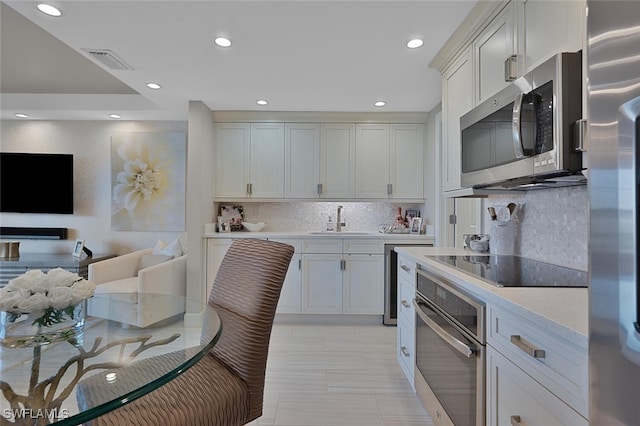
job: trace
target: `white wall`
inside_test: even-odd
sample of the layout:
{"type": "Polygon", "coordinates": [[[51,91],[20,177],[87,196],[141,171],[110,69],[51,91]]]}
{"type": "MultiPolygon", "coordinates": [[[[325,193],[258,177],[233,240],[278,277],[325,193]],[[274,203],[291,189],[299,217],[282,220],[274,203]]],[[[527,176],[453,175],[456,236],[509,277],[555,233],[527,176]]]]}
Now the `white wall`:
{"type": "MultiPolygon", "coordinates": [[[[135,250],[153,246],[158,239],[169,241],[177,237],[185,239],[185,233],[167,232],[133,232],[111,231],[111,213],[110,138],[115,132],[154,131],[187,131],[187,122],[70,121],[43,121],[3,120],[0,126],[0,151],[7,152],[69,153],[74,155],[74,215],[0,213],[0,225],[11,227],[68,227],[68,236],[66,240],[55,241],[45,240],[20,240],[20,253],[71,253],[76,239],[85,239],[85,245],[97,254],[104,253],[122,254],[135,250]]],[[[25,171],[25,175],[35,175],[36,179],[46,179],[46,176],[39,176],[36,171],[25,171]]]]}
{"type": "Polygon", "coordinates": [[[187,232],[190,250],[187,263],[187,297],[196,300],[206,300],[208,296],[206,292],[206,278],[204,273],[205,253],[203,240],[204,224],[210,222],[213,212],[214,169],[212,165],[214,161],[214,128],[210,109],[203,103],[199,101],[190,101],[189,106],[187,169],[187,203],[189,207],[186,212],[187,224],[187,232]]]}

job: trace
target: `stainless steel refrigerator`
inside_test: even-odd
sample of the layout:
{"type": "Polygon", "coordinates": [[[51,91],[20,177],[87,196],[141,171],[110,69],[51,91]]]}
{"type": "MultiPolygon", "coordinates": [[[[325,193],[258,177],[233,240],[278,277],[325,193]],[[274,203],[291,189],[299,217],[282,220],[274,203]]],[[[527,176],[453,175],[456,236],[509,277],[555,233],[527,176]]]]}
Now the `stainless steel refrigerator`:
{"type": "Polygon", "coordinates": [[[589,416],[591,425],[640,425],[640,290],[638,283],[640,217],[638,210],[640,172],[640,151],[638,134],[640,129],[640,2],[636,0],[626,1],[597,1],[588,1],[587,32],[588,112],[590,224],[590,323],[590,409],[589,416]]]}

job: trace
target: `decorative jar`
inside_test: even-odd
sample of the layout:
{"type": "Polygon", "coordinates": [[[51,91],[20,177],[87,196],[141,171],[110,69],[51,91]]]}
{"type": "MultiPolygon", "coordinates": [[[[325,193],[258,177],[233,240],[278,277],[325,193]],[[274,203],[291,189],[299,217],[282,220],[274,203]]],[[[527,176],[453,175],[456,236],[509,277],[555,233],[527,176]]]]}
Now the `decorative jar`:
{"type": "Polygon", "coordinates": [[[73,273],[60,268],[55,268],[46,273],[39,270],[31,270],[20,276],[13,279],[4,287],[0,289],[0,345],[7,347],[25,347],[38,346],[72,338],[82,334],[86,310],[86,299],[92,296],[95,290],[95,284],[73,273]]]}

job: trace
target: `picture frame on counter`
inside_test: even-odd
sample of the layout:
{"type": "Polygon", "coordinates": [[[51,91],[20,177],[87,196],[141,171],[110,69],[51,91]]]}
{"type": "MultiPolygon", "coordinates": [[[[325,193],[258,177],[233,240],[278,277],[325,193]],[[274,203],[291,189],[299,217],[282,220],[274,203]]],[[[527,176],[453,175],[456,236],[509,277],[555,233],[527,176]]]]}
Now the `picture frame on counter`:
{"type": "Polygon", "coordinates": [[[411,219],[410,226],[410,233],[413,234],[419,234],[421,233],[422,223],[422,218],[418,217],[414,217],[411,219]]]}
{"type": "Polygon", "coordinates": [[[80,257],[83,251],[84,244],[85,240],[81,239],[77,239],[75,243],[74,248],[72,254],[72,256],[76,257],[80,257]]]}
{"type": "Polygon", "coordinates": [[[218,232],[223,233],[227,233],[231,232],[231,227],[230,218],[221,216],[218,216],[218,232]]]}
{"type": "Polygon", "coordinates": [[[412,210],[408,209],[405,213],[407,220],[410,221],[415,217],[418,217],[419,215],[419,211],[417,210],[412,210]]]}

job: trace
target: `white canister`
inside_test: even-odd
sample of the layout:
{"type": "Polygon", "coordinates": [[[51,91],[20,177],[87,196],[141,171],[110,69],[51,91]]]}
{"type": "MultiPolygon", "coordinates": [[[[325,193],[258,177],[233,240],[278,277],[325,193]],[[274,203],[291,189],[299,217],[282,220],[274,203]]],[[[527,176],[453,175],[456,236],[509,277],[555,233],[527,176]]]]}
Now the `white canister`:
{"type": "Polygon", "coordinates": [[[491,225],[490,234],[490,240],[489,245],[491,254],[504,255],[513,255],[515,250],[515,224],[511,221],[493,221],[491,225]]]}

